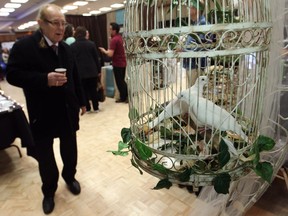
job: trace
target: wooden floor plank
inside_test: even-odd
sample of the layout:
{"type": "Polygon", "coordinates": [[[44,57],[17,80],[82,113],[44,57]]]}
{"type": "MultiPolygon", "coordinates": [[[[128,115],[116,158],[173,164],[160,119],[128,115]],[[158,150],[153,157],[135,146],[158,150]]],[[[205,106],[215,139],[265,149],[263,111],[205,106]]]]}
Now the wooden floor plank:
{"type": "MultiPolygon", "coordinates": [[[[168,190],[151,190],[157,184],[158,179],[146,173],[142,175],[130,164],[130,156],[126,157],[114,156],[106,150],[117,150],[117,143],[121,139],[120,132],[123,127],[129,127],[128,108],[128,104],[115,104],[114,99],[108,98],[105,102],[100,104],[100,112],[88,114],[81,117],[80,125],[81,129],[78,133],[78,142],[79,154],[77,178],[81,182],[82,190],[80,196],[74,196],[67,190],[64,180],[60,177],[55,199],[55,209],[51,215],[64,216],[95,216],[141,216],[163,215],[167,216],[190,215],[198,215],[193,213],[192,203],[196,202],[196,196],[185,189],[174,186],[168,190]]],[[[41,204],[42,202],[41,183],[36,162],[33,158],[26,156],[25,149],[21,149],[23,157],[19,158],[17,150],[13,148],[0,151],[0,216],[16,216],[20,215],[35,216],[43,215],[41,204]]],[[[287,188],[285,192],[285,183],[280,180],[275,182],[259,201],[247,212],[246,216],[274,216],[288,215],[287,203],[288,199],[287,188]]],[[[10,86],[5,81],[0,83],[4,92],[23,105],[25,103],[21,89],[10,86]]],[[[54,147],[59,170],[63,168],[59,152],[59,143],[56,139],[54,147]]],[[[197,200],[203,208],[208,207],[197,200]]],[[[20,146],[18,138],[15,143],[20,146]]]]}

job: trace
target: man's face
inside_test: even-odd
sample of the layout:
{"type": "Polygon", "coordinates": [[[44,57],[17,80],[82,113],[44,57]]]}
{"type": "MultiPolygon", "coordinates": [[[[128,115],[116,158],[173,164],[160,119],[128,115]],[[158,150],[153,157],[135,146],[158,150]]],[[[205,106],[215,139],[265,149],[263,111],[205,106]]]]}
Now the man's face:
{"type": "Polygon", "coordinates": [[[44,35],[48,38],[54,43],[60,42],[63,39],[65,27],[66,24],[65,17],[58,8],[50,7],[48,7],[46,13],[45,18],[42,19],[44,20],[38,20],[38,23],[44,35]]]}
{"type": "Polygon", "coordinates": [[[116,30],[114,30],[113,31],[112,26],[110,26],[109,29],[111,37],[114,37],[112,36],[116,35],[116,30]]]}
{"type": "Polygon", "coordinates": [[[190,16],[193,17],[197,16],[197,8],[193,6],[191,6],[190,11],[190,16]]]}

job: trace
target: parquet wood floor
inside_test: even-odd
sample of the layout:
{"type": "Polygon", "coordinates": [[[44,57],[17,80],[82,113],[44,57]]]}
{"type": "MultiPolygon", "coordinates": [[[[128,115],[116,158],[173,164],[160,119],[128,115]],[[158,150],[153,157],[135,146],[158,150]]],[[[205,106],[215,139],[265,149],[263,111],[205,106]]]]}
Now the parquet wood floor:
{"type": "MultiPolygon", "coordinates": [[[[120,139],[120,130],[124,127],[129,127],[129,121],[127,116],[128,108],[127,104],[115,104],[114,99],[108,98],[105,102],[100,105],[101,112],[88,114],[81,117],[80,125],[81,129],[78,133],[78,140],[79,156],[77,178],[81,182],[82,190],[80,196],[73,196],[66,188],[64,181],[60,177],[55,199],[55,208],[51,216],[134,216],[138,215],[145,216],[161,216],[191,215],[191,204],[195,201],[196,197],[185,189],[174,186],[168,190],[151,190],[159,180],[145,172],[142,176],[130,163],[130,157],[116,157],[106,151],[117,149],[117,144],[120,139]]],[[[36,161],[26,155],[25,149],[21,149],[24,157],[20,158],[15,148],[10,148],[0,151],[0,216],[35,216],[44,215],[41,205],[42,201],[41,184],[36,161]]],[[[273,183],[271,187],[257,203],[247,212],[246,216],[277,216],[288,215],[287,201],[288,197],[284,182],[278,180],[273,183]]],[[[23,105],[24,101],[22,90],[11,86],[4,81],[0,84],[5,93],[23,105]]],[[[59,169],[60,171],[62,166],[59,151],[58,140],[56,140],[54,148],[59,169]]],[[[15,143],[20,146],[20,142],[17,138],[15,143]]]]}

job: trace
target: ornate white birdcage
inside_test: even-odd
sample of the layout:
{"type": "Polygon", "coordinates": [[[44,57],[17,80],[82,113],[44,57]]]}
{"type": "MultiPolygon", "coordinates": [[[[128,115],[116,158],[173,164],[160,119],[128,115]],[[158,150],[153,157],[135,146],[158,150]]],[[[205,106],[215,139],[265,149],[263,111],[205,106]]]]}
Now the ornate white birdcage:
{"type": "Polygon", "coordinates": [[[274,140],[262,135],[259,130],[262,112],[269,58],[268,51],[272,24],[270,10],[270,0],[128,0],[125,7],[125,20],[124,29],[125,46],[127,57],[127,78],[129,94],[129,115],[131,122],[131,148],[135,165],[153,175],[162,179],[162,187],[169,187],[169,183],[177,183],[185,185],[192,185],[196,191],[198,187],[212,185],[220,193],[228,193],[229,183],[247,175],[252,169],[269,182],[272,176],[271,164],[260,163],[259,154],[262,150],[271,150],[274,145],[274,140]],[[262,173],[268,170],[271,172],[268,176],[262,173]]]}

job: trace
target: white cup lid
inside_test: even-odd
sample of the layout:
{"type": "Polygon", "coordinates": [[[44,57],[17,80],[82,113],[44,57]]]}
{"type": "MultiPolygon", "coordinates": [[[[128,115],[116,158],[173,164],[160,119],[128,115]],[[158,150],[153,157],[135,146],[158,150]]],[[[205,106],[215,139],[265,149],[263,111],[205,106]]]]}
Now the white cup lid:
{"type": "Polygon", "coordinates": [[[66,72],[67,71],[66,68],[57,68],[56,67],[55,72],[66,72]]]}

